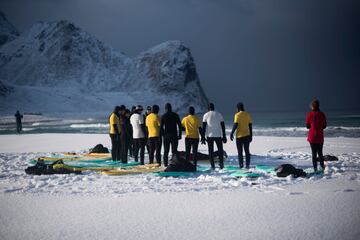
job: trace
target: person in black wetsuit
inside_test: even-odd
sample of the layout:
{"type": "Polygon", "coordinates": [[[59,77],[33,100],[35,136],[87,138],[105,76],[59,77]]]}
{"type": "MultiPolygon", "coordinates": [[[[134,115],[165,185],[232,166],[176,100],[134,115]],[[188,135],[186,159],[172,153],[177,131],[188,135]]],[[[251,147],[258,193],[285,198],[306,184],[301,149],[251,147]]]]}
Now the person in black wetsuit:
{"type": "Polygon", "coordinates": [[[172,111],[172,108],[170,103],[166,103],[165,107],[165,111],[166,113],[161,117],[160,133],[163,138],[164,152],[163,161],[164,159],[164,166],[168,166],[168,157],[170,145],[171,145],[172,153],[173,156],[177,156],[178,139],[179,140],[180,140],[182,136],[182,127],[180,119],[178,114],[172,111]]]}
{"type": "Polygon", "coordinates": [[[131,157],[133,157],[133,142],[132,133],[132,129],[130,121],[130,116],[131,118],[132,112],[128,109],[126,109],[125,112],[126,127],[127,127],[129,134],[127,137],[128,148],[128,152],[131,157]]]}
{"type": "Polygon", "coordinates": [[[120,144],[121,142],[120,152],[121,162],[123,163],[127,163],[128,157],[128,150],[130,145],[131,133],[130,129],[131,127],[129,121],[126,116],[126,107],[123,105],[121,105],[120,108],[120,118],[119,116],[120,124],[120,144]]]}
{"type": "Polygon", "coordinates": [[[21,120],[23,117],[24,116],[20,114],[18,109],[17,111],[14,116],[15,116],[16,120],[16,129],[17,133],[20,133],[22,130],[22,120],[21,120]]]}

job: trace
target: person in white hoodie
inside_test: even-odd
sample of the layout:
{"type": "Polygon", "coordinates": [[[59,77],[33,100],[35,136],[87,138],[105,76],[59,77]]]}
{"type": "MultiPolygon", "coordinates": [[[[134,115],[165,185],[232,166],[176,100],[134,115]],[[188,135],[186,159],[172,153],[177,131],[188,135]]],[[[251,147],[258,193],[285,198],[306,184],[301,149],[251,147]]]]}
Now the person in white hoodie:
{"type": "Polygon", "coordinates": [[[204,114],[203,119],[203,133],[201,141],[202,144],[208,143],[208,147],[211,167],[214,171],[215,167],[214,158],[214,142],[216,143],[219,154],[219,161],[220,169],[224,168],[223,151],[223,143],[227,142],[225,131],[225,126],[224,119],[221,113],[215,111],[214,103],[209,103],[208,108],[208,112],[204,114]]]}
{"type": "Polygon", "coordinates": [[[145,129],[144,116],[142,115],[143,107],[139,104],[134,111],[130,118],[130,123],[132,127],[133,131],[132,130],[133,135],[134,153],[134,157],[136,162],[139,162],[138,161],[139,149],[140,151],[140,162],[143,166],[144,164],[144,157],[146,141],[146,133],[145,129]]]}

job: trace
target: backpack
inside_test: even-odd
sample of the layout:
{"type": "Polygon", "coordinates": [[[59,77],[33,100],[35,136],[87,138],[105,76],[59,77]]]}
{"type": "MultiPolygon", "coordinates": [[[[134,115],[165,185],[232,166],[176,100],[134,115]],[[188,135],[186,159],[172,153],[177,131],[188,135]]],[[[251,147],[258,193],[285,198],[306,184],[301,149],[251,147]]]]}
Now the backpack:
{"type": "Polygon", "coordinates": [[[108,148],[105,147],[101,144],[97,144],[95,147],[90,150],[90,153],[109,153],[109,152],[108,148]]]}
{"type": "Polygon", "coordinates": [[[26,174],[35,175],[40,175],[45,174],[43,175],[58,174],[70,174],[72,173],[79,174],[82,172],[80,171],[73,170],[63,167],[57,167],[55,170],[54,167],[55,165],[60,166],[62,165],[65,166],[62,160],[55,161],[54,163],[50,164],[45,164],[43,160],[38,160],[34,166],[31,166],[25,169],[26,174]]]}
{"type": "Polygon", "coordinates": [[[283,164],[275,168],[276,175],[279,177],[286,177],[290,175],[293,175],[295,178],[300,177],[306,177],[306,173],[301,169],[298,169],[293,166],[294,165],[288,164],[283,164]]]}
{"type": "Polygon", "coordinates": [[[196,172],[196,166],[190,162],[185,160],[185,158],[181,156],[178,157],[174,156],[173,156],[171,161],[170,162],[170,163],[164,171],[165,172],[196,172]]]}

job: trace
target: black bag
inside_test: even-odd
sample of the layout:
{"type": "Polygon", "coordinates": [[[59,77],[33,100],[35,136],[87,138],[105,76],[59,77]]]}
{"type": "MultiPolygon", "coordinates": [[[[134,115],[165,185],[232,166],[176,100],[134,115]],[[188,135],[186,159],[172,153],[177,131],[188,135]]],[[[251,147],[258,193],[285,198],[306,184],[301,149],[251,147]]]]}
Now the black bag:
{"type": "Polygon", "coordinates": [[[45,164],[43,160],[38,160],[35,166],[31,166],[25,169],[26,174],[35,175],[40,175],[45,174],[43,175],[58,174],[69,174],[73,173],[77,174],[81,174],[81,171],[75,171],[64,168],[56,169],[56,170],[52,167],[56,164],[64,164],[62,160],[55,161],[54,163],[50,164],[45,164]]]}
{"type": "Polygon", "coordinates": [[[109,152],[108,148],[105,147],[101,144],[97,144],[95,147],[90,150],[90,153],[109,153],[109,152]]]}
{"type": "Polygon", "coordinates": [[[185,158],[178,156],[179,157],[173,156],[171,161],[167,168],[163,171],[168,172],[196,172],[196,166],[190,162],[185,160],[185,158]]]}
{"type": "Polygon", "coordinates": [[[306,173],[301,169],[298,169],[293,166],[294,165],[288,164],[283,164],[275,168],[276,174],[279,177],[286,177],[290,175],[293,175],[295,178],[300,177],[306,177],[306,173]]]}

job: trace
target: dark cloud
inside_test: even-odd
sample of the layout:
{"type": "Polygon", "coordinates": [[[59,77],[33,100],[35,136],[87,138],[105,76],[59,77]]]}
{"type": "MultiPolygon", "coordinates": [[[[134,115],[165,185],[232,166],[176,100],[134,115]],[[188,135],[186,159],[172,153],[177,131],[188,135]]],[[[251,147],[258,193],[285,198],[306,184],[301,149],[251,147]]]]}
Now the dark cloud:
{"type": "Polygon", "coordinates": [[[55,1],[35,0],[31,1],[21,0],[2,0],[0,6],[13,24],[23,31],[39,20],[48,20],[68,19],[100,39],[131,56],[159,43],[167,40],[178,39],[186,43],[191,49],[197,65],[202,84],[210,99],[225,112],[232,112],[236,101],[244,101],[249,108],[256,110],[305,110],[313,97],[321,98],[324,108],[335,110],[343,109],[352,110],[359,110],[360,50],[360,2],[344,0],[305,1],[265,0],[242,1],[236,0],[185,0],[181,1],[171,0],[107,0],[103,1],[87,0],[71,0],[55,1]]]}

